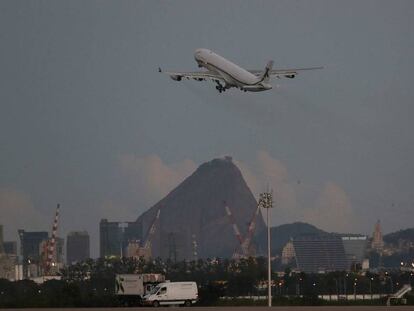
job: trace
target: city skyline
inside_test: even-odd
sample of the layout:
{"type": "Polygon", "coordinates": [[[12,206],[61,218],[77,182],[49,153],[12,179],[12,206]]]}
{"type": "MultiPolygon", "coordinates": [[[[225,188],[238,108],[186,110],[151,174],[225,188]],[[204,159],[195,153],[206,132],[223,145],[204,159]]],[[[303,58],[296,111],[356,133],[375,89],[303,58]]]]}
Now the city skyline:
{"type": "MultiPolygon", "coordinates": [[[[142,224],[134,222],[125,222],[109,221],[106,219],[100,219],[99,256],[90,256],[90,250],[91,250],[88,231],[71,231],[64,237],[58,234],[56,238],[60,244],[59,255],[58,253],[59,261],[69,265],[90,258],[123,257],[128,257],[128,249],[130,243],[134,243],[138,246],[142,245],[143,239],[142,224]],[[74,258],[74,260],[69,260],[69,258],[74,258]]],[[[317,237],[326,238],[339,237],[343,242],[345,248],[351,252],[361,253],[367,250],[371,250],[379,253],[383,253],[385,244],[383,238],[378,220],[374,225],[374,230],[371,235],[365,235],[351,232],[345,233],[329,232],[325,232],[316,227],[314,227],[317,232],[310,232],[306,233],[299,231],[295,233],[304,238],[313,238],[317,237]],[[377,245],[381,245],[379,249],[377,245]]],[[[25,258],[40,260],[36,257],[41,255],[41,244],[50,238],[49,233],[45,231],[28,231],[23,229],[19,230],[20,241],[5,241],[2,237],[4,226],[0,224],[0,253],[18,256],[25,262],[25,258]]],[[[403,243],[396,248],[390,244],[386,247],[391,247],[392,251],[399,250],[400,251],[407,247],[411,247],[412,241],[403,239],[399,244],[403,243]]],[[[272,246],[272,251],[276,254],[280,252],[283,258],[284,247],[278,251],[278,247],[272,246]]],[[[285,224],[281,226],[302,224],[313,226],[310,224],[297,222],[290,224],[285,224]]],[[[404,229],[389,233],[394,234],[404,231],[404,229]]],[[[358,255],[357,260],[362,261],[362,255],[358,255]]],[[[284,246],[288,246],[291,240],[284,246]]]]}
{"type": "Polygon", "coordinates": [[[305,221],[329,231],[372,233],[372,223],[382,218],[384,233],[410,227],[414,214],[411,181],[413,177],[414,139],[411,117],[414,113],[412,79],[414,42],[412,14],[414,5],[411,1],[368,1],[364,2],[314,1],[240,3],[236,2],[119,2],[58,3],[53,1],[31,2],[2,1],[0,5],[0,24],[4,40],[0,54],[0,99],[2,111],[0,118],[0,171],[0,217],[5,224],[5,240],[17,240],[17,229],[51,231],[55,204],[61,203],[61,233],[64,237],[71,230],[86,230],[90,233],[92,257],[98,254],[98,225],[101,218],[117,221],[133,221],[162,198],[203,163],[224,155],[232,156],[255,196],[269,186],[274,189],[277,200],[272,225],[305,221]],[[178,84],[157,72],[157,68],[196,70],[192,57],[194,50],[200,47],[209,48],[247,68],[264,68],[267,60],[275,59],[275,67],[322,65],[324,70],[291,80],[277,80],[279,87],[264,94],[244,94],[236,90],[218,94],[210,85],[189,81],[178,84]]]}

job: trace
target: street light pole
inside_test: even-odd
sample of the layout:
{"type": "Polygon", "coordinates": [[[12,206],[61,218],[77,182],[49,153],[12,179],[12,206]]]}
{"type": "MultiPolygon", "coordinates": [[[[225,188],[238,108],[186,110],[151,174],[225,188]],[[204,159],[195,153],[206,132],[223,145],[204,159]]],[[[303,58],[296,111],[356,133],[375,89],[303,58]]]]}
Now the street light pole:
{"type": "Polygon", "coordinates": [[[354,284],[354,301],[356,301],[356,292],[357,280],[355,277],[354,284]]]}
{"type": "Polygon", "coordinates": [[[372,287],[372,281],[374,280],[372,276],[370,279],[370,285],[369,290],[370,288],[371,302],[373,298],[372,287]]]}
{"type": "Polygon", "coordinates": [[[261,193],[259,197],[259,207],[265,208],[267,211],[267,234],[268,262],[268,306],[271,307],[272,305],[271,284],[271,243],[270,238],[271,240],[270,233],[270,208],[271,210],[273,204],[272,197],[272,193],[268,192],[264,192],[266,193],[261,193]]]}
{"type": "Polygon", "coordinates": [[[267,210],[267,234],[268,246],[267,244],[268,252],[268,306],[270,307],[272,306],[271,293],[271,245],[270,240],[271,238],[270,233],[270,229],[269,218],[270,208],[266,208],[267,210]]]}

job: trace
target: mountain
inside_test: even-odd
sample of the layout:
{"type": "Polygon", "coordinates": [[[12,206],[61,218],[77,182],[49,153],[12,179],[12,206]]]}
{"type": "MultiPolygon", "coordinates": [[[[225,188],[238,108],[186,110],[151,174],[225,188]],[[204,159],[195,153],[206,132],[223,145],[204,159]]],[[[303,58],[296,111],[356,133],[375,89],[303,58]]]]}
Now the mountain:
{"type": "Polygon", "coordinates": [[[397,246],[399,245],[399,241],[403,241],[401,240],[407,241],[414,242],[414,228],[411,228],[402,230],[387,234],[383,236],[383,239],[386,243],[391,244],[397,246]]]}
{"type": "MultiPolygon", "coordinates": [[[[196,249],[198,258],[219,257],[231,257],[234,251],[239,244],[233,232],[231,224],[224,208],[224,200],[232,210],[235,222],[244,236],[247,229],[247,225],[256,210],[257,203],[246,183],[240,171],[232,161],[231,157],[225,157],[202,164],[192,175],[187,178],[164,198],[140,216],[137,220],[137,224],[141,229],[143,233],[147,232],[160,208],[160,217],[152,243],[152,253],[153,257],[169,258],[178,260],[195,258],[194,252],[196,249]]],[[[265,226],[260,213],[257,219],[256,233],[263,231],[265,226]]]]}
{"type": "MultiPolygon", "coordinates": [[[[303,236],[318,235],[325,235],[330,234],[310,224],[301,222],[297,222],[289,224],[285,224],[271,228],[271,249],[273,254],[280,253],[282,249],[291,238],[303,236]]],[[[267,230],[262,231],[258,239],[261,243],[260,244],[262,250],[266,248],[265,244],[267,240],[267,230]]]]}

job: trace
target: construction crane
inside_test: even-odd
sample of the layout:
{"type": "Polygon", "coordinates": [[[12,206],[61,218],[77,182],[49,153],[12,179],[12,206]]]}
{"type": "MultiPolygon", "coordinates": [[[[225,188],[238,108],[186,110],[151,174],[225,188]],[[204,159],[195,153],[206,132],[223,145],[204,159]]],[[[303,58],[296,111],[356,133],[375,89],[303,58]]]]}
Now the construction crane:
{"type": "Polygon", "coordinates": [[[152,250],[151,248],[152,244],[152,240],[157,228],[156,226],[160,216],[160,208],[156,214],[145,236],[144,242],[137,240],[129,241],[127,248],[127,256],[130,257],[140,258],[142,257],[146,260],[150,259],[152,255],[152,250]]]}
{"type": "Polygon", "coordinates": [[[240,250],[238,246],[233,253],[233,259],[238,259],[242,257],[246,257],[246,253],[244,249],[243,248],[243,240],[244,240],[236,222],[232,212],[230,208],[226,202],[224,200],[224,207],[233,229],[233,231],[240,245],[240,250]]]}
{"type": "Polygon", "coordinates": [[[159,208],[154,219],[147,233],[145,241],[142,247],[147,249],[151,248],[152,243],[152,239],[156,230],[157,219],[158,220],[160,216],[160,209],[159,208]]]}
{"type": "Polygon", "coordinates": [[[224,200],[224,207],[228,217],[229,217],[234,233],[240,244],[244,243],[243,242],[243,238],[236,222],[230,208],[224,200]]]}
{"type": "Polygon", "coordinates": [[[252,246],[251,244],[256,226],[257,217],[260,212],[260,209],[259,204],[256,208],[256,209],[248,226],[248,230],[245,238],[243,241],[242,245],[242,249],[246,250],[249,256],[251,256],[253,255],[252,246]]]}
{"type": "Polygon", "coordinates": [[[57,204],[53,225],[52,229],[51,238],[45,241],[42,247],[42,250],[43,256],[42,256],[44,275],[49,275],[52,271],[50,269],[56,265],[57,258],[56,250],[55,252],[56,246],[56,240],[57,236],[58,224],[60,204],[57,204]]]}
{"type": "Polygon", "coordinates": [[[237,259],[245,257],[248,257],[253,255],[251,244],[254,233],[256,226],[257,215],[261,212],[259,207],[257,207],[249,223],[247,231],[245,237],[243,237],[234,218],[233,214],[230,208],[224,200],[224,206],[227,216],[228,216],[233,229],[233,231],[240,245],[240,249],[236,249],[233,255],[233,258],[237,259]]]}

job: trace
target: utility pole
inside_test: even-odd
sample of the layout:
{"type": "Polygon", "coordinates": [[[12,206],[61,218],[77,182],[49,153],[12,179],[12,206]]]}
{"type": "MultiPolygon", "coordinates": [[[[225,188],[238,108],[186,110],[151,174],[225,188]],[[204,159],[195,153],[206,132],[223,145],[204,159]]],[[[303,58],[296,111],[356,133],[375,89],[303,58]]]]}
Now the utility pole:
{"type": "Polygon", "coordinates": [[[259,207],[265,208],[267,212],[267,232],[268,260],[268,306],[271,307],[272,305],[271,284],[271,249],[270,244],[271,246],[270,235],[270,210],[273,206],[272,193],[270,192],[264,192],[266,193],[261,193],[259,196],[259,207]]]}

